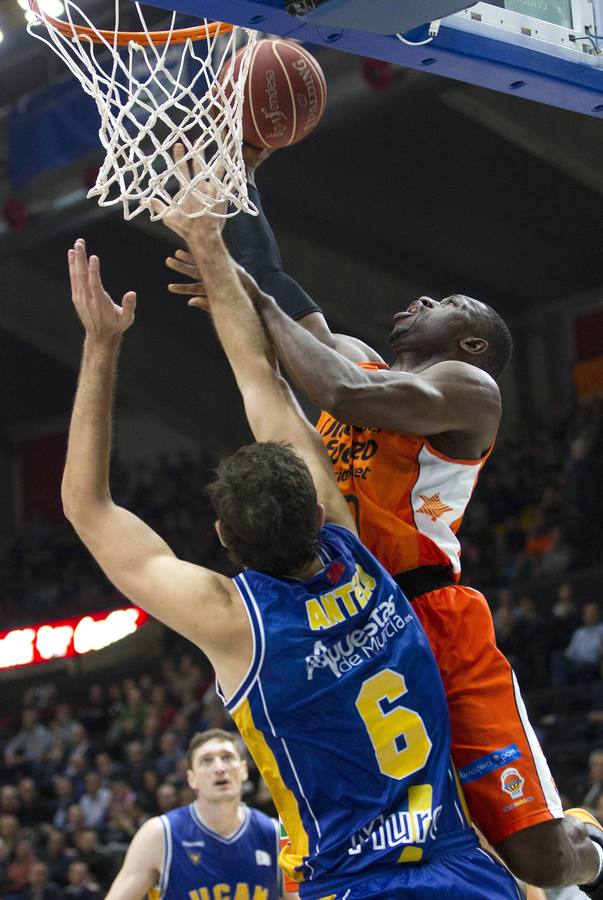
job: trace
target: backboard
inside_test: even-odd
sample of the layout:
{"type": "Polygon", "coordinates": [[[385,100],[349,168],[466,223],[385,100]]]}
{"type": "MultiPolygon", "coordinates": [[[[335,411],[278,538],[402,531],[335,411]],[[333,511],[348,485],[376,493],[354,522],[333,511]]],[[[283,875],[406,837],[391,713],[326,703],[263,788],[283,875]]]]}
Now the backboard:
{"type": "Polygon", "coordinates": [[[153,5],[179,10],[190,15],[212,18],[291,38],[432,73],[596,117],[603,117],[603,37],[603,0],[492,0],[463,5],[461,0],[375,0],[364,0],[152,0],[153,5]]]}

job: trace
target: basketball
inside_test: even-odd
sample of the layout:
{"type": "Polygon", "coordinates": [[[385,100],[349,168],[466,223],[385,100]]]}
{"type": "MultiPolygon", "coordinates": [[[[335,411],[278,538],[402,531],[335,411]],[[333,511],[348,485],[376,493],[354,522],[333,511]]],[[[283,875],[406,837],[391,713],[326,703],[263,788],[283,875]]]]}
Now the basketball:
{"type": "MultiPolygon", "coordinates": [[[[259,148],[281,148],[298,143],[312,132],[322,117],[326,104],[327,89],[324,74],[316,59],[306,50],[296,43],[281,39],[266,39],[258,41],[253,51],[244,93],[243,122],[243,138],[245,142],[259,148]]],[[[235,67],[240,66],[241,50],[235,59],[235,67]]]]}

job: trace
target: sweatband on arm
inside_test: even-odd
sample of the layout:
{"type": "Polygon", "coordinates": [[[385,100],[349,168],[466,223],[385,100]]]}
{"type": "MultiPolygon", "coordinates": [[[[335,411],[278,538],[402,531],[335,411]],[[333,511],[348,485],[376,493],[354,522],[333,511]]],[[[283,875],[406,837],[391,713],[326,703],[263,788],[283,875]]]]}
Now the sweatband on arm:
{"type": "Polygon", "coordinates": [[[256,217],[242,212],[228,220],[227,235],[233,257],[257,282],[263,292],[274,297],[280,308],[293,319],[297,321],[312,313],[322,313],[321,309],[294,279],[284,272],[279,249],[275,236],[263,210],[259,193],[255,185],[248,184],[249,198],[260,212],[256,217]]]}

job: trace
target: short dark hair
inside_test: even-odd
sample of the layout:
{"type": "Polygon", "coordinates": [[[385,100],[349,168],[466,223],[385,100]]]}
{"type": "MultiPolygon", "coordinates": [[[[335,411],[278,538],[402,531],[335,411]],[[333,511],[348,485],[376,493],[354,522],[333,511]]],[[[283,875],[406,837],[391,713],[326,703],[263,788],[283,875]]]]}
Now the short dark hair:
{"type": "Polygon", "coordinates": [[[480,358],[480,366],[488,372],[494,379],[498,379],[507,366],[512,354],[513,342],[510,330],[500,315],[491,307],[487,304],[482,302],[478,308],[477,313],[480,329],[480,336],[488,341],[488,348],[480,358]]]}
{"type": "Polygon", "coordinates": [[[237,566],[256,569],[280,577],[295,571],[316,557],[319,544],[319,532],[317,518],[317,494],[311,474],[306,464],[289,444],[275,442],[264,442],[242,447],[218,466],[215,479],[207,489],[219,520],[229,556],[237,566]]]}
{"type": "Polygon", "coordinates": [[[241,755],[239,741],[235,735],[224,730],[216,728],[194,734],[189,743],[186,759],[188,768],[191,769],[195,752],[199,747],[211,740],[216,739],[232,743],[239,755],[241,755]]]}

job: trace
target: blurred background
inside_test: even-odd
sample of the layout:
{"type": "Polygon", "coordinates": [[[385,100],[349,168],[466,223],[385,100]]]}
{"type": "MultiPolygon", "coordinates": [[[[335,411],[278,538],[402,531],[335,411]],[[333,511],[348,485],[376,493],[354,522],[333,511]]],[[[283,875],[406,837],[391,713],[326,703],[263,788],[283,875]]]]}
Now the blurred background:
{"type": "MultiPolygon", "coordinates": [[[[66,656],[57,630],[46,653],[39,653],[39,627],[56,619],[75,631],[83,616],[93,617],[84,649],[103,645],[100,629],[109,612],[126,605],[91,561],[61,515],[59,485],[81,346],[81,333],[71,309],[65,251],[81,235],[101,258],[106,288],[117,295],[134,288],[140,297],[136,324],[125,343],[121,364],[113,477],[113,495],[156,527],[180,556],[228,571],[203,488],[218,460],[250,438],[234,384],[207,317],[166,292],[165,258],[176,246],[168,230],[142,217],[125,224],[120,209],[102,210],[85,198],[101,160],[95,107],[53,54],[26,34],[23,3],[0,0],[0,499],[0,897],[28,897],[45,878],[59,885],[57,896],[103,896],[133,833],[145,818],[189,800],[183,752],[194,730],[232,726],[215,694],[210,668],[196,649],[153,621],[126,628],[122,639],[91,654],[66,656]]],[[[603,122],[367,59],[322,50],[317,53],[329,83],[329,109],[313,137],[290,150],[277,152],[257,175],[264,205],[280,242],[286,268],[322,306],[334,329],[361,337],[385,355],[393,314],[421,294],[467,293],[489,302],[503,315],[513,331],[516,352],[502,383],[505,413],[500,437],[462,526],[463,581],[484,591],[492,607],[500,645],[516,669],[533,721],[567,804],[587,805],[603,820],[603,563],[603,252],[603,122]]],[[[268,811],[272,802],[254,771],[245,798],[268,811]]],[[[86,6],[101,26],[107,10],[100,1],[86,6]]]]}

